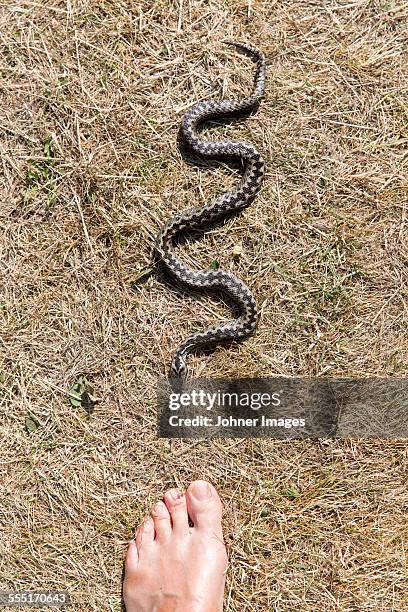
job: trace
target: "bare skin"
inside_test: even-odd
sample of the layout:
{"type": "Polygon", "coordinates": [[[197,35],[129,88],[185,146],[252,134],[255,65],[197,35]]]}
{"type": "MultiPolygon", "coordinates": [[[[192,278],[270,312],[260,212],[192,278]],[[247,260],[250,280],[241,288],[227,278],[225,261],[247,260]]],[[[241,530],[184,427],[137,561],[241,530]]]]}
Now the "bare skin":
{"type": "Polygon", "coordinates": [[[227,557],[223,540],[221,521],[222,507],[220,499],[214,487],[205,481],[193,481],[185,494],[177,489],[172,489],[166,492],[162,502],[157,502],[150,515],[137,530],[135,539],[130,542],[125,563],[125,575],[123,587],[123,595],[127,612],[222,612],[227,557]],[[193,526],[189,527],[189,518],[193,526]]]}

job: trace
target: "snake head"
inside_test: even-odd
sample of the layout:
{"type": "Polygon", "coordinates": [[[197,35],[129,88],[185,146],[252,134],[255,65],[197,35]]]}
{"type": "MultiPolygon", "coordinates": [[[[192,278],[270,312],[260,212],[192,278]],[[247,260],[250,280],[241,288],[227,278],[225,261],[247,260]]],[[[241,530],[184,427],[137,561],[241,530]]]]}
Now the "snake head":
{"type": "Polygon", "coordinates": [[[183,354],[177,353],[173,357],[171,369],[173,374],[178,377],[185,377],[187,369],[186,366],[185,356],[183,354]]]}

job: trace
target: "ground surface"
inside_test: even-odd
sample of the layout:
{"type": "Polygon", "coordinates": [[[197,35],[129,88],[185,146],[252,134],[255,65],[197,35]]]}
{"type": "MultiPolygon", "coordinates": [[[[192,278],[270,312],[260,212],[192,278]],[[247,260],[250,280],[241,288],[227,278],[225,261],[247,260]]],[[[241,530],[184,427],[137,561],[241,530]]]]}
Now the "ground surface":
{"type": "Polygon", "coordinates": [[[259,111],[248,120],[211,131],[213,138],[232,135],[254,141],[269,164],[262,192],[252,208],[184,249],[183,257],[207,267],[214,259],[252,286],[263,313],[258,332],[245,343],[191,360],[194,374],[227,375],[407,376],[407,99],[407,4],[399,1],[251,1],[35,2],[2,2],[0,9],[0,139],[2,168],[0,210],[0,441],[0,589],[68,589],[78,611],[120,610],[122,557],[134,526],[167,486],[186,486],[193,478],[206,477],[218,487],[225,504],[225,530],[230,559],[226,605],[228,611],[303,610],[407,610],[407,446],[401,441],[345,441],[297,442],[228,440],[209,443],[157,440],[155,430],[155,380],[166,371],[173,349],[189,331],[223,319],[228,312],[220,303],[182,295],[165,285],[157,275],[148,276],[153,238],[164,220],[187,205],[201,203],[237,180],[237,172],[221,168],[209,171],[185,164],[175,144],[182,113],[196,100],[239,94],[250,88],[252,63],[221,44],[224,37],[250,41],[264,50],[270,62],[267,95],[259,111]],[[66,392],[80,374],[86,374],[99,401],[91,415],[69,404],[66,392]],[[233,258],[234,246],[243,246],[240,258],[233,258]]]}

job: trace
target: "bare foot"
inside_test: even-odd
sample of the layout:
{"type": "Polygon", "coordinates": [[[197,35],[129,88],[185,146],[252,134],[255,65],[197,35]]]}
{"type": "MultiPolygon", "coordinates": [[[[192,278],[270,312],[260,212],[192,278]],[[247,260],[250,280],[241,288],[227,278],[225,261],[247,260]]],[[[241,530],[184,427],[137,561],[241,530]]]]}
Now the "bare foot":
{"type": "Polygon", "coordinates": [[[176,489],[168,490],[164,497],[164,502],[158,502],[153,509],[151,514],[137,530],[135,539],[130,543],[126,558],[123,594],[127,612],[218,612],[222,611],[227,558],[222,534],[221,521],[222,508],[220,499],[214,487],[205,481],[195,481],[189,487],[185,495],[176,489]],[[188,516],[194,526],[189,528],[188,516]]]}

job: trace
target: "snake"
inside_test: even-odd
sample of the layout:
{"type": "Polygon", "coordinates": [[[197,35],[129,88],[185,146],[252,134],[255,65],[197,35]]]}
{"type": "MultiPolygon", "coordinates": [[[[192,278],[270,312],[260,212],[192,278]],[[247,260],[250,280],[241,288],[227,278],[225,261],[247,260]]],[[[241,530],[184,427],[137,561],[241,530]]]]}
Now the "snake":
{"type": "Polygon", "coordinates": [[[174,243],[177,236],[190,231],[205,230],[208,226],[223,220],[227,216],[240,211],[250,205],[260,189],[265,171],[265,165],[262,157],[254,145],[242,140],[224,140],[212,141],[200,137],[198,129],[203,123],[211,119],[234,117],[251,111],[257,107],[265,92],[266,68],[265,55],[253,45],[237,41],[228,40],[223,43],[234,47],[252,58],[256,65],[253,88],[249,96],[239,99],[204,100],[193,105],[184,115],[180,130],[182,139],[191,152],[204,159],[213,159],[240,160],[243,170],[240,181],[232,190],[222,193],[213,200],[201,206],[186,209],[170,218],[161,229],[155,243],[155,250],[161,263],[172,278],[194,292],[211,291],[226,294],[239,309],[239,316],[225,323],[211,326],[187,337],[174,352],[171,365],[171,374],[177,377],[185,377],[187,372],[187,355],[224,342],[229,342],[245,338],[257,327],[259,314],[256,302],[250,290],[244,282],[231,273],[218,269],[194,269],[186,265],[174,252],[174,243]]]}

